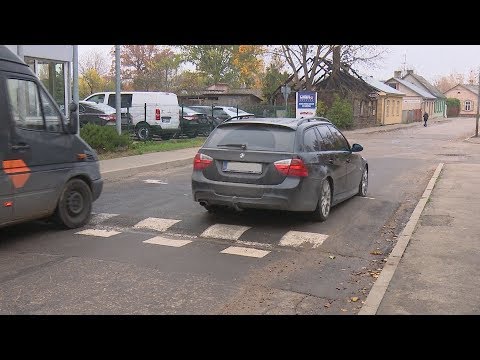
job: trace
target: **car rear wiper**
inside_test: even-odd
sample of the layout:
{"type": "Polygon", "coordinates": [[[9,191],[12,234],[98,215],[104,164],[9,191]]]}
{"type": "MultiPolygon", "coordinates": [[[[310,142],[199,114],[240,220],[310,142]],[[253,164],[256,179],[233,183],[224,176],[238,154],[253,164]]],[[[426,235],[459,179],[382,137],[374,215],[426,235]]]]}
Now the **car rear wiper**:
{"type": "Polygon", "coordinates": [[[218,144],[217,147],[236,147],[240,148],[244,150],[246,150],[247,146],[246,144],[232,143],[228,144],[218,144]]]}

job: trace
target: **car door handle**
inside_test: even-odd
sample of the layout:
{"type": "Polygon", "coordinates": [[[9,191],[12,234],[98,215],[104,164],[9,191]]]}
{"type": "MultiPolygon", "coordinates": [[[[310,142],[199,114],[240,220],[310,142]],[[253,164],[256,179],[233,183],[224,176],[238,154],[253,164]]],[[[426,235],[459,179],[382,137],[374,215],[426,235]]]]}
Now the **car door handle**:
{"type": "Polygon", "coordinates": [[[13,145],[11,146],[11,150],[15,151],[19,151],[26,150],[30,149],[30,145],[23,143],[18,143],[20,144],[13,145]]]}

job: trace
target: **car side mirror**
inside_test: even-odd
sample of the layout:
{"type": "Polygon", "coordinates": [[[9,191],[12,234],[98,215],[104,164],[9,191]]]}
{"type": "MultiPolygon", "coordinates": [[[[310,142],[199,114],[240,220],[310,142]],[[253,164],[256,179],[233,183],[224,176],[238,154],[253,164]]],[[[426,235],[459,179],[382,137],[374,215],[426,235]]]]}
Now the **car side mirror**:
{"type": "Polygon", "coordinates": [[[77,104],[73,102],[69,104],[69,119],[68,132],[71,134],[76,134],[78,130],[78,106],[77,104]]]}
{"type": "Polygon", "coordinates": [[[353,152],[361,152],[363,149],[363,147],[359,144],[356,143],[352,145],[351,150],[353,152]]]}

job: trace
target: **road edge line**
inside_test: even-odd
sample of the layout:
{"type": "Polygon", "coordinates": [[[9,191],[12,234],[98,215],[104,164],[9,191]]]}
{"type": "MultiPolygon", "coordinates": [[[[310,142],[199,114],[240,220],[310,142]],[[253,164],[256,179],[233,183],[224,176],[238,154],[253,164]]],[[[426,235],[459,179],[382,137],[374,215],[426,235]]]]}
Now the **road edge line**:
{"type": "Polygon", "coordinates": [[[371,289],[358,315],[375,315],[382,301],[391,280],[404,253],[420,217],[427,202],[430,197],[434,187],[443,168],[444,163],[439,163],[424,192],[411,215],[409,220],[398,237],[398,241],[387,259],[387,261],[379,276],[371,289]]]}

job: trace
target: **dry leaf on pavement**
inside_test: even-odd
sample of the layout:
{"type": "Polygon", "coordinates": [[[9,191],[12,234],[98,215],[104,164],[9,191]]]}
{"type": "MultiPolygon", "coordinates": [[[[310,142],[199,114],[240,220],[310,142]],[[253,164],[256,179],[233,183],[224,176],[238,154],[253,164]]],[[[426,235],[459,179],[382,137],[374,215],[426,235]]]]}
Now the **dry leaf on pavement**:
{"type": "Polygon", "coordinates": [[[330,255],[329,258],[331,259],[335,259],[335,256],[334,255],[330,255]]]}
{"type": "Polygon", "coordinates": [[[351,301],[353,302],[357,302],[358,301],[358,297],[351,297],[351,301]]]}

